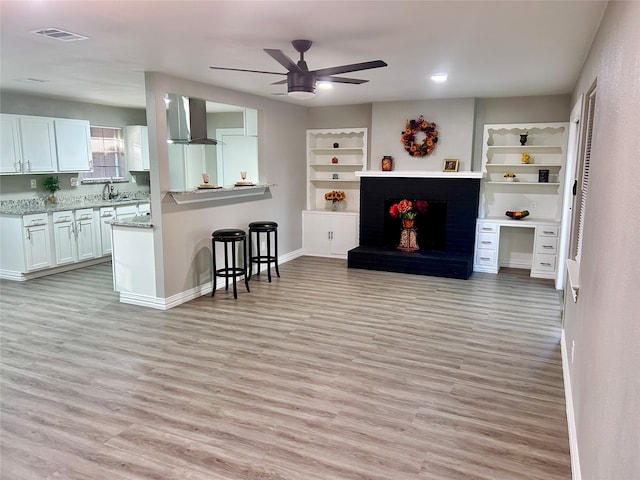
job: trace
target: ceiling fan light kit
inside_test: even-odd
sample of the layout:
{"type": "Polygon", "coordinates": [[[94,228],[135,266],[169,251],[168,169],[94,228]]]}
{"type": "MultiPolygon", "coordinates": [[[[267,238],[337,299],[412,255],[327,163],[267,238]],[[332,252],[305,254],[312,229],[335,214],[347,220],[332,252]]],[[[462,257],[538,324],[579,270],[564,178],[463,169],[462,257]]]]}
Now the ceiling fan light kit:
{"type": "Polygon", "coordinates": [[[288,79],[272,83],[281,84],[287,83],[287,94],[293,98],[300,99],[309,99],[315,95],[316,81],[324,82],[354,84],[360,84],[368,82],[368,80],[356,79],[335,76],[334,75],[388,66],[384,61],[378,60],[309,71],[303,54],[313,45],[311,40],[295,40],[291,42],[295,50],[299,52],[300,60],[296,63],[280,50],[274,49],[263,49],[271,57],[287,69],[287,73],[240,69],[224,67],[209,67],[212,69],[238,71],[278,75],[286,75],[288,79]]]}

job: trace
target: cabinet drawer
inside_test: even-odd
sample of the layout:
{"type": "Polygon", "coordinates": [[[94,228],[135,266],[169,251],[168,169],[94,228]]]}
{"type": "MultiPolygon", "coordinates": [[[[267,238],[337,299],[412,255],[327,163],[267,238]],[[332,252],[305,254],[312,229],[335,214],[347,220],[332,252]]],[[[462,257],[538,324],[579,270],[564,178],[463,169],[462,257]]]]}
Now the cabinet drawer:
{"type": "Polygon", "coordinates": [[[23,215],[23,223],[24,227],[30,227],[34,226],[45,225],[48,223],[47,218],[47,214],[39,214],[23,215]]]}
{"type": "Polygon", "coordinates": [[[554,272],[556,267],[556,255],[536,254],[534,262],[535,262],[534,269],[540,271],[545,271],[554,272]]]}
{"type": "Polygon", "coordinates": [[[550,254],[555,255],[557,252],[557,245],[558,239],[555,237],[542,237],[542,236],[536,239],[536,253],[543,254],[550,254]]]}
{"type": "Polygon", "coordinates": [[[498,225],[493,223],[478,223],[477,226],[477,232],[480,233],[497,233],[498,231],[498,225]]]}
{"type": "Polygon", "coordinates": [[[496,265],[496,251],[488,249],[477,249],[475,256],[475,264],[477,265],[491,267],[496,265]]]}
{"type": "Polygon", "coordinates": [[[556,237],[558,236],[559,228],[558,226],[538,226],[536,230],[536,232],[537,236],[542,237],[556,237]]]}
{"type": "Polygon", "coordinates": [[[495,250],[497,246],[497,234],[491,233],[479,232],[476,240],[476,244],[478,249],[488,249],[495,250]]]}
{"type": "Polygon", "coordinates": [[[53,223],[64,223],[73,221],[74,217],[73,212],[71,211],[63,211],[61,212],[54,212],[52,216],[53,223]]]}

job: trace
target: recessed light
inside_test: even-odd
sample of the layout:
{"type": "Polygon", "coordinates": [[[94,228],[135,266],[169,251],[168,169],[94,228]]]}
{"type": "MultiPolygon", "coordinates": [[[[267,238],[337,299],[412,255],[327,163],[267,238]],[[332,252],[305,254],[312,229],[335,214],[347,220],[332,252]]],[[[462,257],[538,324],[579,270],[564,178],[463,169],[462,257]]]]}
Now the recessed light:
{"type": "Polygon", "coordinates": [[[333,84],[331,82],[325,81],[321,81],[317,82],[317,88],[320,89],[324,90],[328,90],[333,88],[333,84]]]}
{"type": "Polygon", "coordinates": [[[448,75],[445,73],[439,73],[431,76],[431,80],[434,82],[439,83],[443,83],[447,81],[448,75]]]}

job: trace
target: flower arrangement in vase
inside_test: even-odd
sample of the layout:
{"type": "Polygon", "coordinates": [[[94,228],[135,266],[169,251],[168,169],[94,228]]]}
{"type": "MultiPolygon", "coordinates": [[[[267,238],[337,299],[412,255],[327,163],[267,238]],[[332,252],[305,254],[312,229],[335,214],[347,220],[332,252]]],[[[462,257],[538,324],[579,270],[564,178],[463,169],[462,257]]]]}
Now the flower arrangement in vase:
{"type": "Polygon", "coordinates": [[[412,228],[416,216],[420,213],[425,214],[428,208],[428,202],[421,200],[412,201],[404,199],[399,202],[391,206],[388,213],[394,218],[400,218],[403,222],[404,228],[412,228]]]}
{"type": "Polygon", "coordinates": [[[339,203],[345,201],[346,195],[344,191],[332,190],[334,191],[326,192],[324,196],[325,200],[331,202],[330,206],[332,210],[337,210],[339,203]]]}
{"type": "Polygon", "coordinates": [[[50,193],[48,199],[50,203],[56,203],[57,200],[55,195],[58,190],[60,190],[60,183],[58,177],[49,176],[43,181],[43,185],[44,189],[50,193]]]}
{"type": "Polygon", "coordinates": [[[516,177],[516,174],[512,172],[505,172],[504,175],[505,181],[510,182],[514,182],[516,177]]]}

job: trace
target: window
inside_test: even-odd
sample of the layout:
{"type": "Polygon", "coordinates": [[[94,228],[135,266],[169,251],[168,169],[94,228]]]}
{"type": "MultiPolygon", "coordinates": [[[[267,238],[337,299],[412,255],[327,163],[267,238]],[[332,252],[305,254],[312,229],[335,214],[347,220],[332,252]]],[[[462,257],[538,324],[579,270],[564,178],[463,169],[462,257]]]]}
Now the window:
{"type": "Polygon", "coordinates": [[[93,171],[83,173],[83,180],[92,180],[96,181],[108,179],[124,178],[124,140],[122,128],[92,126],[90,130],[91,132],[91,141],[93,165],[93,171]]]}
{"type": "Polygon", "coordinates": [[[587,203],[588,194],[592,139],[595,109],[596,91],[594,86],[590,91],[588,95],[587,120],[585,126],[582,162],[578,184],[580,187],[577,193],[579,195],[575,202],[578,203],[575,242],[575,259],[579,266],[582,250],[582,243],[584,231],[584,221],[587,203]]]}

